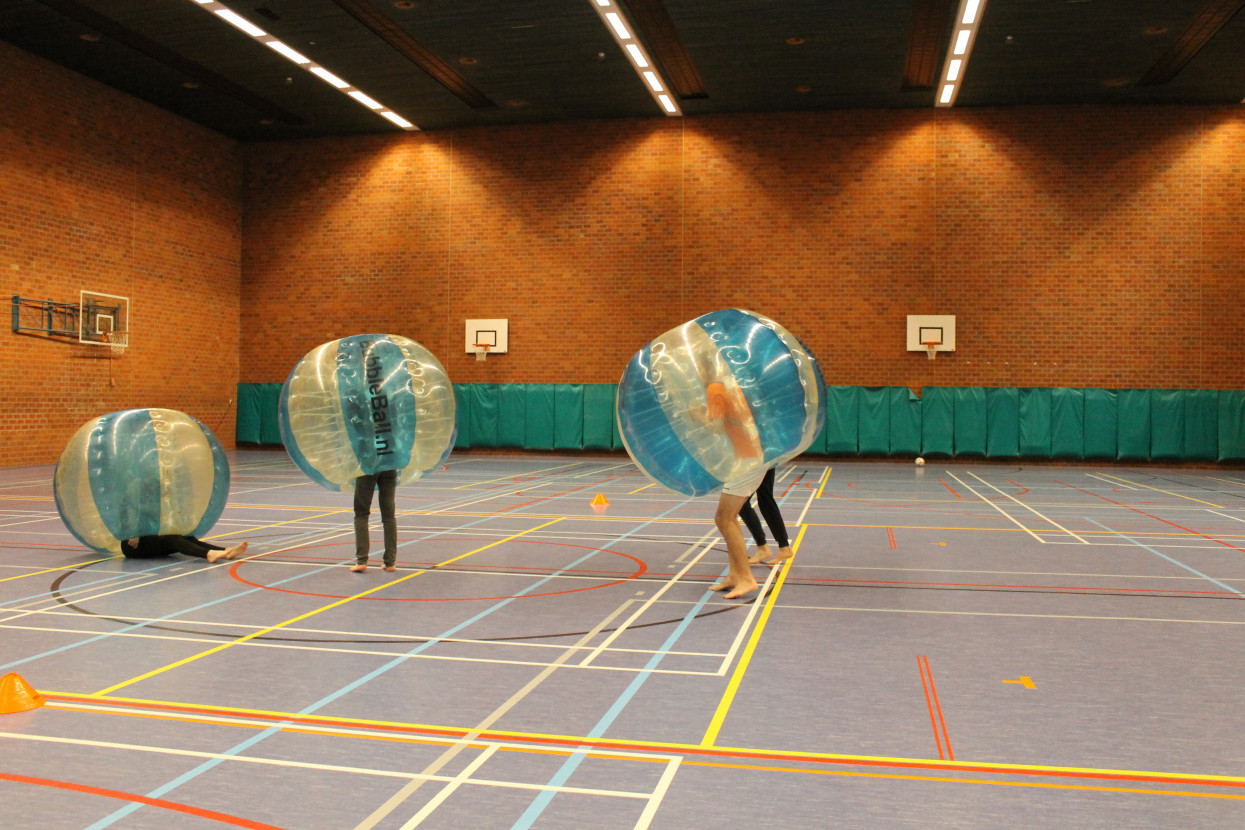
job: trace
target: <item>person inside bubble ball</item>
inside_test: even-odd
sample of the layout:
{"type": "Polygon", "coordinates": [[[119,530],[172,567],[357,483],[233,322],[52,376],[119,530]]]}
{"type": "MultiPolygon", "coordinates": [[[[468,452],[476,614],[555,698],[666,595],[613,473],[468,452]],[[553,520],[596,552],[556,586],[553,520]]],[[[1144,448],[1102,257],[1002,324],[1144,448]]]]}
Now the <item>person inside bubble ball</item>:
{"type": "Polygon", "coordinates": [[[794,555],[791,548],[784,521],[773,494],[775,475],[774,468],[769,468],[755,494],[758,508],[775,539],[778,549],[777,554],[771,554],[762,523],[748,500],[740,509],[740,517],[753,536],[756,547],[755,551],[749,559],[750,564],[763,563],[774,567],[794,555]]]}
{"type": "Polygon", "coordinates": [[[205,559],[210,563],[215,563],[223,559],[234,559],[245,554],[249,544],[245,540],[232,547],[227,548],[205,542],[189,535],[166,534],[137,537],[124,540],[121,545],[121,552],[127,558],[151,558],[170,555],[176,553],[205,559]]]}
{"type": "Polygon", "coordinates": [[[356,564],[349,569],[353,572],[363,572],[367,570],[369,555],[369,520],[374,490],[379,490],[379,505],[382,522],[384,546],[383,559],[385,572],[394,572],[396,567],[397,537],[395,510],[395,494],[397,483],[397,470],[388,470],[372,475],[362,475],[355,479],[354,504],[354,531],[356,546],[356,564]]]}
{"type": "MultiPolygon", "coordinates": [[[[728,368],[723,364],[719,354],[709,356],[698,354],[694,358],[697,371],[705,390],[706,404],[704,413],[694,413],[693,417],[705,423],[719,422],[730,441],[737,461],[760,460],[763,454],[756,426],[743,391],[728,368]]],[[[715,523],[727,546],[729,567],[726,578],[709,587],[714,591],[725,591],[724,598],[733,599],[741,597],[760,587],[751,571],[744,537],[739,524],[740,510],[765,479],[766,469],[761,469],[741,476],[724,484],[715,514],[715,523]]]]}

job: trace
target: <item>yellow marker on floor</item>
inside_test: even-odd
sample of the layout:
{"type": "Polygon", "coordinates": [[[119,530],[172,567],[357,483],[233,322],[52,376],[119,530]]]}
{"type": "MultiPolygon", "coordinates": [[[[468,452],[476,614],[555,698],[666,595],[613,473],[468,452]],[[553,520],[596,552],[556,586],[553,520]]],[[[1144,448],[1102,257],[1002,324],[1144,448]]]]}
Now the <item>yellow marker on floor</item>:
{"type": "Polygon", "coordinates": [[[1031,689],[1035,688],[1035,685],[1029,676],[1020,676],[1018,680],[1004,680],[1005,683],[1014,683],[1024,685],[1026,688],[1031,689]]]}

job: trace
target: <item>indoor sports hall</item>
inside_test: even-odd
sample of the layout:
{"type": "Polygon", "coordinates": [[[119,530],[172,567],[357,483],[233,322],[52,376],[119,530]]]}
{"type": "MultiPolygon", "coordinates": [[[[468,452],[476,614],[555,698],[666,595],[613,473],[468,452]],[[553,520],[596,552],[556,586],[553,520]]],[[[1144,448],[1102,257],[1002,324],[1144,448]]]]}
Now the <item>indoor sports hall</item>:
{"type": "Polygon", "coordinates": [[[857,3],[654,0],[158,0],[15,0],[0,5],[0,261],[12,322],[0,335],[0,828],[85,830],[158,828],[660,830],[744,825],[786,829],[1245,828],[1245,244],[1245,1],[982,0],[857,3]]]}

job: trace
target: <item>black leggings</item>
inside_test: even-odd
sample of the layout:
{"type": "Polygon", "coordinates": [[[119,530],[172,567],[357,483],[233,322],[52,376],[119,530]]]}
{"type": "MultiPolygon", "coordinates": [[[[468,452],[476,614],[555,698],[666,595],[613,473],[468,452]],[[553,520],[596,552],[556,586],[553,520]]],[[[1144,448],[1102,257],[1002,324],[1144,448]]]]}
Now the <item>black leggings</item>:
{"type": "Polygon", "coordinates": [[[131,546],[129,539],[123,542],[121,548],[123,555],[130,558],[151,558],[177,553],[200,558],[206,558],[209,551],[216,550],[224,550],[225,548],[208,543],[188,535],[160,535],[139,537],[137,546],[131,546]]]}
{"type": "MultiPolygon", "coordinates": [[[[784,521],[773,494],[775,479],[775,469],[769,468],[755,494],[758,507],[779,548],[789,547],[789,540],[784,521]]],[[[752,534],[757,547],[766,544],[766,536],[760,520],[748,500],[740,507],[739,515],[752,534]]]]}

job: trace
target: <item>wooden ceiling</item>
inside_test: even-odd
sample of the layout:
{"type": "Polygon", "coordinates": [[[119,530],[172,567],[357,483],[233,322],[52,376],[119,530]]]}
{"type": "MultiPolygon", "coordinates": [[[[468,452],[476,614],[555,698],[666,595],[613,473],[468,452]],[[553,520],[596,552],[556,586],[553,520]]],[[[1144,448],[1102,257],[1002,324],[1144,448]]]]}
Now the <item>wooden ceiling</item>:
{"type": "MultiPolygon", "coordinates": [[[[225,0],[223,4],[425,130],[587,119],[664,117],[588,0],[225,0]]],[[[673,90],[686,117],[718,113],[932,107],[959,0],[619,0],[673,90]]],[[[3,0],[0,4],[0,39],[240,141],[385,133],[398,128],[189,0],[3,0]]],[[[1245,0],[988,0],[956,107],[1099,104],[1240,105],[1245,93],[1245,0]]]]}

